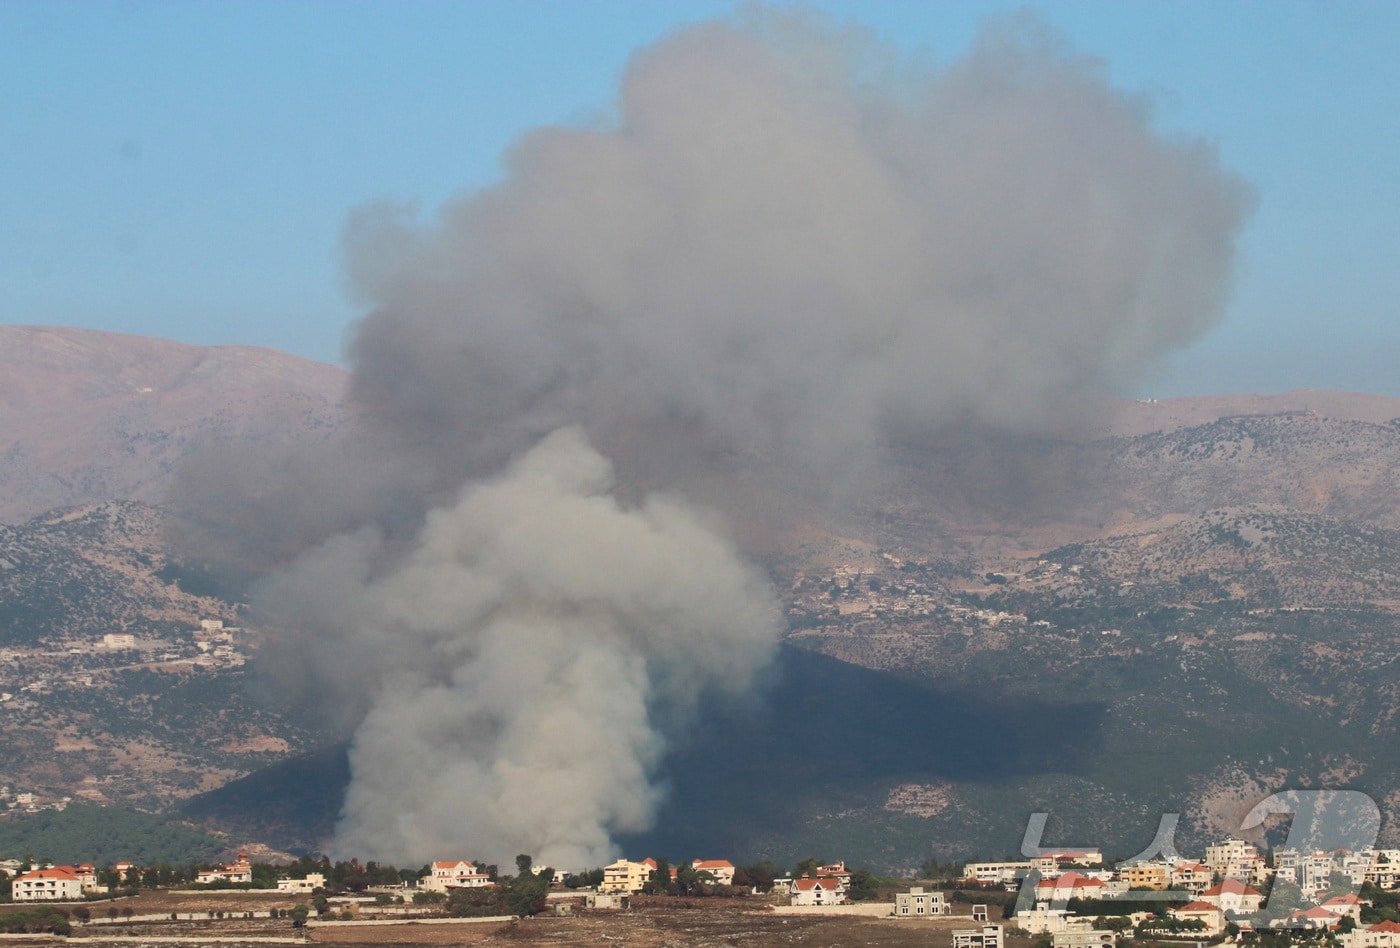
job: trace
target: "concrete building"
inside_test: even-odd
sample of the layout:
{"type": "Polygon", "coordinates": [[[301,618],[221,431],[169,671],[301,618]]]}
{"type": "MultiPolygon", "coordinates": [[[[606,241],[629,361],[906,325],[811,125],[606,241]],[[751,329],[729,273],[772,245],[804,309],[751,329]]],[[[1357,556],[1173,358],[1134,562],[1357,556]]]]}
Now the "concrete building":
{"type": "Polygon", "coordinates": [[[899,918],[931,917],[948,914],[948,905],[941,891],[927,892],[921,887],[912,887],[908,893],[896,893],[894,915],[899,918]]]}
{"type": "Polygon", "coordinates": [[[621,860],[604,868],[604,878],[599,888],[601,893],[633,894],[640,891],[657,868],[657,864],[654,859],[648,858],[638,862],[621,860]]]}
{"type": "Polygon", "coordinates": [[[995,924],[989,924],[977,929],[963,930],[953,930],[952,935],[952,942],[953,948],[1003,948],[1003,926],[995,924]]]}
{"type": "Polygon", "coordinates": [[[430,874],[419,880],[420,889],[445,893],[452,889],[486,887],[492,885],[489,874],[479,872],[473,863],[461,860],[454,861],[436,861],[430,865],[430,874]]]}
{"type": "Polygon", "coordinates": [[[277,884],[278,891],[294,893],[310,893],[319,888],[324,888],[325,884],[324,875],[320,873],[310,873],[303,879],[278,879],[277,884]]]}
{"type": "Polygon", "coordinates": [[[20,874],[12,880],[12,899],[16,902],[59,901],[70,901],[81,900],[83,893],[80,878],[74,868],[69,866],[56,866],[20,874]]]}

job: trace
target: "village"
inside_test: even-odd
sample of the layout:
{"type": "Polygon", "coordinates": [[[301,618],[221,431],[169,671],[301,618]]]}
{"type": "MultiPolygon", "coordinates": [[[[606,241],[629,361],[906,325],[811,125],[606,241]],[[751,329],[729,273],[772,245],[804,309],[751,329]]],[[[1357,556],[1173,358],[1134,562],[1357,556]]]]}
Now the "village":
{"type": "Polygon", "coordinates": [[[1041,948],[1091,948],[1124,942],[1255,943],[1272,946],[1298,942],[1356,948],[1400,948],[1400,850],[1265,853],[1245,840],[1229,838],[1207,847],[1203,858],[1137,859],[1113,865],[1092,849],[1049,851],[1023,861],[983,862],[941,867],[940,878],[896,881],[836,862],[805,859],[784,874],[767,861],[740,867],[725,859],[695,859],[672,865],[662,858],[623,859],[598,869],[572,873],[533,866],[529,856],[519,856],[514,876],[466,859],[436,861],[416,870],[306,857],[291,865],[254,864],[244,852],[228,863],[178,870],[119,862],[100,870],[92,865],[40,865],[14,858],[0,860],[0,875],[15,911],[0,908],[0,930],[72,934],[96,926],[144,926],[147,936],[163,926],[220,923],[290,925],[299,930],[332,924],[342,934],[355,924],[431,924],[442,921],[513,923],[535,917],[566,926],[570,920],[630,916],[682,906],[694,912],[757,912],[777,920],[828,919],[919,927],[925,942],[961,948],[1003,948],[1020,943],[1041,948]],[[269,901],[228,903],[228,910],[207,908],[216,895],[269,901]]]}

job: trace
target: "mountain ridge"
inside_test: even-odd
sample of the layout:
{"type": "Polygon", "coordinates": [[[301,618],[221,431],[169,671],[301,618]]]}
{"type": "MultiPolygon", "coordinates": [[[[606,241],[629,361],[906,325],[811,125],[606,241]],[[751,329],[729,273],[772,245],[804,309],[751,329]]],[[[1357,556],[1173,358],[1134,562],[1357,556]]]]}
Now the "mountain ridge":
{"type": "MultiPolygon", "coordinates": [[[[1129,850],[1161,812],[1186,812],[1183,834],[1232,833],[1251,802],[1282,786],[1344,785],[1374,793],[1393,837],[1400,822],[1400,694],[1391,663],[1400,596],[1400,399],[1338,391],[1099,403],[1098,421],[1077,421],[1058,433],[1024,437],[952,430],[892,446],[892,461],[837,510],[796,492],[748,550],[774,581],[789,620],[784,661],[803,672],[780,682],[788,706],[814,716],[842,711],[812,681],[860,682],[870,692],[848,707],[863,733],[888,727],[897,740],[929,740],[934,753],[888,754],[866,767],[860,739],[818,747],[782,730],[733,742],[680,741],[663,777],[675,790],[658,830],[627,841],[666,850],[708,838],[740,855],[787,857],[817,848],[888,866],[1013,849],[1028,811],[1053,809],[1066,844],[1129,850]],[[1017,720],[993,717],[1004,736],[962,711],[987,703],[1053,722],[1078,700],[1095,704],[1093,739],[1061,769],[1016,770],[1017,720]],[[790,797],[779,829],[766,829],[685,788],[698,775],[728,774],[749,798],[790,797]],[[815,780],[800,794],[764,767],[778,762],[815,780]],[[959,706],[904,700],[900,682],[957,699],[959,706]],[[948,770],[936,754],[987,754],[978,769],[948,770]],[[747,747],[727,761],[715,746],[747,747]],[[818,767],[824,749],[842,758],[818,767]],[[666,831],[684,813],[684,833],[666,831]]],[[[261,441],[332,438],[351,424],[344,371],[261,350],[214,351],[75,330],[0,327],[0,521],[53,497],[70,506],[16,529],[40,531],[107,515],[92,503],[161,498],[184,460],[210,443],[255,451],[261,441]],[[24,340],[34,358],[21,374],[7,369],[25,360],[13,340],[24,340]]],[[[259,784],[260,767],[312,754],[332,787],[344,763],[322,749],[341,737],[244,699],[241,731],[181,705],[223,739],[212,757],[144,719],[130,721],[170,776],[147,804],[190,801],[224,783],[230,791],[190,807],[230,830],[285,834],[277,848],[313,843],[245,802],[290,780],[285,766],[259,784]]],[[[61,727],[51,749],[36,724],[10,756],[32,763],[56,792],[77,786],[90,799],[136,801],[141,761],[91,747],[92,766],[129,768],[128,782],[84,784],[77,747],[95,738],[61,727]]],[[[153,541],[135,550],[166,586],[200,581],[199,567],[153,541]]],[[[66,629],[83,642],[121,623],[115,595],[110,609],[69,610],[66,629]]],[[[74,545],[71,576],[131,556],[94,533],[90,550],[74,545]]],[[[137,709],[162,707],[159,687],[176,678],[124,677],[137,709]]],[[[50,610],[43,584],[0,573],[12,596],[50,610]]],[[[215,671],[216,695],[257,682],[239,668],[215,671]]],[[[328,816],[288,806],[293,819],[326,827],[328,816]]],[[[719,734],[743,735],[744,721],[718,723],[719,734]]],[[[60,724],[64,704],[51,702],[44,720],[60,724]]],[[[763,494],[745,500],[763,516],[763,494]]]]}

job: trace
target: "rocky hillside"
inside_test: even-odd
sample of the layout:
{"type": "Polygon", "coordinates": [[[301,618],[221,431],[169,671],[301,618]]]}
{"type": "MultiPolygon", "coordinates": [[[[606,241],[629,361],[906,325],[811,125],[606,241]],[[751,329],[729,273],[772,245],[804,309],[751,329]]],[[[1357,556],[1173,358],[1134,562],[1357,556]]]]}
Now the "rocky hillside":
{"type": "MultiPolygon", "coordinates": [[[[785,597],[790,628],[771,706],[712,711],[696,739],[673,754],[663,828],[628,845],[678,855],[694,847],[789,860],[815,852],[891,867],[914,866],[929,855],[999,854],[1016,848],[1027,812],[1050,810],[1056,846],[1098,846],[1126,856],[1146,844],[1160,812],[1183,811],[1183,844],[1237,829],[1239,817],[1261,796],[1283,786],[1346,786],[1369,791],[1383,804],[1392,841],[1400,824],[1400,678],[1395,658],[1400,576],[1400,400],[1326,392],[1115,403],[1038,438],[951,431],[899,446],[893,460],[833,502],[819,491],[770,497],[774,476],[713,492],[741,512],[741,533],[785,597]]],[[[248,629],[220,639],[198,625],[203,617],[239,623],[238,596],[165,548],[157,508],[94,501],[163,498],[181,461],[207,445],[255,447],[268,439],[329,437],[345,425],[343,372],[260,349],[211,349],[77,331],[0,327],[0,514],[16,526],[0,531],[1,767],[13,789],[156,807],[243,778],[195,811],[286,845],[314,845],[333,819],[344,762],[334,751],[294,763],[332,738],[292,712],[257,703],[246,669],[259,637],[248,629]],[[140,643],[130,655],[102,645],[104,634],[128,630],[140,643]],[[317,801],[297,792],[319,771],[317,801]]]]}
{"type": "Polygon", "coordinates": [[[242,628],[240,605],[225,598],[206,573],[171,559],[164,547],[161,510],[143,504],[111,502],[55,511],[17,527],[0,526],[0,771],[5,785],[0,795],[14,801],[29,793],[40,806],[68,798],[155,808],[212,788],[326,739],[257,699],[246,671],[261,642],[254,630],[242,628]]]}
{"type": "Polygon", "coordinates": [[[112,500],[163,501],[178,465],[189,452],[206,445],[256,445],[259,441],[334,430],[344,419],[339,405],[346,383],[346,372],[336,367],[314,363],[271,350],[248,347],[193,347],[170,341],[88,330],[0,325],[0,522],[19,523],[55,507],[112,500]]]}

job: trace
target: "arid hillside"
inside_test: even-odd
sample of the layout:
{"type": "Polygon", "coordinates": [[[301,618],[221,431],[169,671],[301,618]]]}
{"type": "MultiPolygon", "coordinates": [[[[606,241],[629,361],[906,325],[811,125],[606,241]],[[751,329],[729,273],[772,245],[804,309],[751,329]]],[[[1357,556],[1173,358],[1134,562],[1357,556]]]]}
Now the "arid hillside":
{"type": "MultiPolygon", "coordinates": [[[[1016,847],[1027,811],[1055,812],[1059,844],[1131,849],[1164,812],[1183,812],[1183,843],[1230,831],[1253,802],[1280,786],[1347,786],[1372,792],[1386,813],[1389,840],[1400,822],[1400,691],[1395,662],[1400,594],[1400,400],[1333,391],[1098,404],[1054,433],[1028,437],[950,430],[905,440],[865,475],[835,489],[766,470],[728,481],[706,474],[681,489],[723,511],[785,601],[788,646],[765,699],[730,716],[721,708],[668,761],[669,794],[658,830],[628,843],[661,851],[701,849],[789,860],[816,850],[890,867],[915,866],[925,857],[1000,853],[1016,847]]],[[[0,520],[16,525],[0,534],[0,689],[8,725],[0,765],[18,791],[155,807],[186,799],[192,813],[283,847],[317,845],[331,829],[345,772],[332,735],[277,703],[244,664],[262,640],[258,629],[211,634],[200,619],[242,620],[237,593],[209,587],[201,557],[167,549],[154,506],[168,496],[181,462],[212,444],[225,459],[268,443],[322,441],[348,428],[344,371],[261,349],[212,348],[72,330],[0,327],[0,520]],[[104,635],[131,631],[139,639],[132,653],[104,644],[104,635]],[[311,804],[297,787],[322,786],[311,804]]]]}
{"type": "Polygon", "coordinates": [[[254,445],[261,440],[334,430],[344,420],[340,403],[348,376],[342,369],[297,358],[273,350],[248,347],[196,347],[165,340],[88,330],[0,325],[0,522],[20,523],[51,508],[109,500],[163,501],[178,464],[192,449],[211,444],[254,445]]]}

